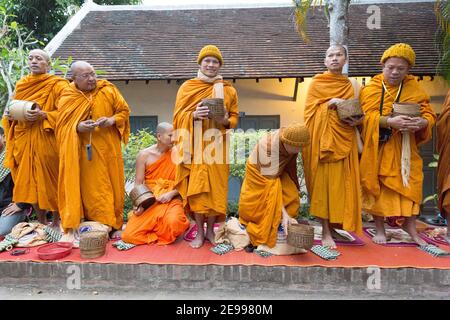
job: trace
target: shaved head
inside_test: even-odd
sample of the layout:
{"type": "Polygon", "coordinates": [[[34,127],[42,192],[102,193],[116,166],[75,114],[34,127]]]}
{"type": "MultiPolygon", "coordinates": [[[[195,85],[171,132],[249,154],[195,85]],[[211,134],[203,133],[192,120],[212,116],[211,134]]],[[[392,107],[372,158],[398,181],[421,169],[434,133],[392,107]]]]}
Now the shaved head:
{"type": "Polygon", "coordinates": [[[85,61],[76,61],[71,64],[71,71],[72,75],[75,75],[81,71],[79,70],[89,69],[93,69],[92,65],[85,61]]]}
{"type": "Polygon", "coordinates": [[[335,44],[336,45],[332,45],[327,49],[326,54],[327,57],[330,51],[339,50],[345,55],[345,58],[347,58],[347,51],[345,47],[343,45],[335,44]]]}
{"type": "Polygon", "coordinates": [[[173,129],[173,125],[167,122],[162,122],[158,124],[156,128],[156,133],[163,134],[169,131],[172,131],[173,129]]]}
{"type": "Polygon", "coordinates": [[[71,68],[72,78],[75,84],[78,89],[84,92],[88,92],[94,90],[96,87],[97,82],[96,75],[95,71],[92,65],[85,61],[76,61],[72,63],[71,68]]]}
{"type": "Polygon", "coordinates": [[[32,74],[36,75],[43,74],[47,73],[50,69],[50,56],[44,51],[40,49],[34,49],[29,52],[28,57],[28,65],[32,74]]]}
{"type": "Polygon", "coordinates": [[[39,55],[46,60],[47,63],[50,63],[50,59],[51,60],[49,55],[46,51],[39,49],[34,49],[29,52],[29,55],[39,55]]]}

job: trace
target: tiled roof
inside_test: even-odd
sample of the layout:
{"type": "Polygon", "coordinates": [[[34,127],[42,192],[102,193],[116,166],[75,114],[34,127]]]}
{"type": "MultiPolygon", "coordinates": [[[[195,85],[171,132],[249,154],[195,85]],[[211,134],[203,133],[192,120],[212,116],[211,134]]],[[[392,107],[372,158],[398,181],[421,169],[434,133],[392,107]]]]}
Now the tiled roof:
{"type": "MultiPolygon", "coordinates": [[[[319,7],[308,18],[308,31],[312,42],[305,44],[296,32],[293,20],[293,7],[264,8],[189,10],[132,10],[90,11],[52,56],[66,58],[71,55],[75,60],[86,60],[97,68],[107,72],[106,77],[111,80],[126,80],[187,79],[196,75],[196,55],[203,45],[214,44],[221,49],[225,62],[221,72],[226,78],[249,78],[308,77],[324,71],[323,60],[325,51],[329,43],[329,33],[325,16],[319,7]]],[[[367,13],[368,5],[351,5],[349,10],[350,24],[350,75],[370,76],[380,72],[379,58],[387,47],[398,42],[406,42],[414,47],[417,57],[413,73],[417,75],[434,75],[438,56],[434,43],[436,23],[432,2],[380,4],[381,29],[369,30],[365,24],[372,13],[367,13]]]]}

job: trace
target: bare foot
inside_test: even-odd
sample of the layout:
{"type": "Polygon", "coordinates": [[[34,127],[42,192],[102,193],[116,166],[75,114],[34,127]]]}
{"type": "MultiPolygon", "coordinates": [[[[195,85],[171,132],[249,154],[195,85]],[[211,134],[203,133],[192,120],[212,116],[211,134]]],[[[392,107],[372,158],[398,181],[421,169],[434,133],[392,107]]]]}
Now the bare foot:
{"type": "Polygon", "coordinates": [[[208,230],[206,233],[206,240],[207,240],[214,246],[216,246],[215,238],[215,234],[214,231],[212,231],[208,230]]]}
{"type": "Polygon", "coordinates": [[[337,248],[335,243],[332,237],[328,235],[322,237],[322,246],[331,249],[335,249],[337,248]]]}
{"type": "Polygon", "coordinates": [[[416,226],[415,219],[414,217],[407,217],[404,224],[402,227],[402,229],[408,233],[411,237],[414,242],[415,242],[420,246],[427,245],[427,242],[420,238],[417,232],[416,226]]]}
{"type": "Polygon", "coordinates": [[[121,235],[123,231],[121,230],[117,230],[110,232],[109,236],[111,240],[112,239],[120,239],[121,237],[121,235]]]}
{"type": "Polygon", "coordinates": [[[199,232],[198,232],[194,240],[190,242],[190,246],[195,249],[202,247],[205,239],[204,235],[199,232]]]}
{"type": "Polygon", "coordinates": [[[387,243],[386,234],[383,232],[377,232],[375,236],[372,239],[373,242],[377,244],[385,244],[387,243]]]}

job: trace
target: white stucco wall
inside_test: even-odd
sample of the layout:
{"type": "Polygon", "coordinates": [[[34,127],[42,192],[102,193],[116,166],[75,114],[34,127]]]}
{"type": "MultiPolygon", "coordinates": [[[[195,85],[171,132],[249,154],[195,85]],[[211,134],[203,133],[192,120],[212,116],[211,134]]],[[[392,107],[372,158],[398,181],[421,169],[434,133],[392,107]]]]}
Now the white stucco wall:
{"type": "MultiPolygon", "coordinates": [[[[297,101],[293,101],[295,79],[290,79],[284,79],[280,83],[278,79],[260,79],[258,83],[255,79],[249,80],[238,80],[232,85],[237,89],[239,100],[239,111],[244,112],[248,115],[280,115],[280,123],[282,127],[294,121],[303,122],[303,113],[306,91],[311,79],[306,78],[304,82],[299,84],[297,95],[297,101]]],[[[143,81],[131,81],[127,84],[123,81],[115,82],[129,104],[132,111],[132,116],[157,115],[159,122],[164,121],[171,122],[175,100],[179,85],[176,81],[151,81],[147,84],[143,81]]],[[[440,77],[435,77],[433,81],[429,77],[425,77],[420,83],[426,91],[430,94],[431,98],[432,104],[436,112],[439,112],[449,87],[440,77]]],[[[366,77],[366,84],[370,81],[370,77],[366,77]]],[[[361,83],[361,77],[357,80],[361,83]]]]}

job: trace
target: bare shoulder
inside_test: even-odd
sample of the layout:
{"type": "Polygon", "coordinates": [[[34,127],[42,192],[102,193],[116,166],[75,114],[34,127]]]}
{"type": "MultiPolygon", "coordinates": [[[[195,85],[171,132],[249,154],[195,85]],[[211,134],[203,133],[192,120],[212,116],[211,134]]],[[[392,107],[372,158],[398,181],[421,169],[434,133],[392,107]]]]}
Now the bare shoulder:
{"type": "Polygon", "coordinates": [[[157,152],[156,145],[140,150],[137,156],[137,161],[144,162],[146,166],[156,161],[160,156],[161,155],[157,152]]]}

